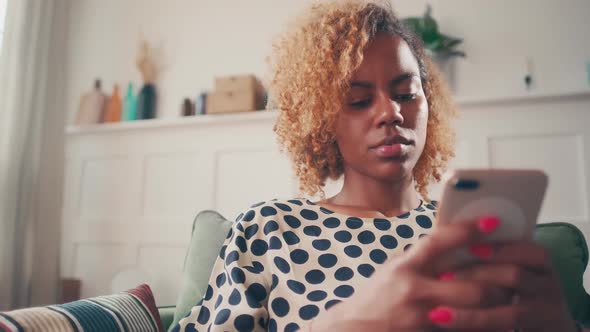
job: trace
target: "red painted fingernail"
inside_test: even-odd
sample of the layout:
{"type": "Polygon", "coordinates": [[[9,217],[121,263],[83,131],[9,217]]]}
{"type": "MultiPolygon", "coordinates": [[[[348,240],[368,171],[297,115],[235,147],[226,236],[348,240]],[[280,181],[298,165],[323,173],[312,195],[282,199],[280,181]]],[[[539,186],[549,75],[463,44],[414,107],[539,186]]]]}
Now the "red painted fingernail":
{"type": "Polygon", "coordinates": [[[472,245],[469,249],[472,254],[480,258],[487,258],[491,257],[492,253],[492,248],[490,245],[484,244],[479,244],[477,245],[472,245]]]}
{"type": "Polygon", "coordinates": [[[443,307],[437,307],[429,312],[428,315],[429,320],[435,323],[440,324],[445,324],[451,322],[453,319],[453,313],[449,308],[443,307]]]}
{"type": "Polygon", "coordinates": [[[442,281],[453,281],[455,278],[455,274],[452,272],[444,272],[439,276],[439,280],[442,281]]]}
{"type": "Polygon", "coordinates": [[[491,216],[486,216],[488,217],[483,217],[479,219],[478,225],[481,232],[484,233],[490,233],[494,231],[499,226],[501,222],[500,222],[499,218],[491,216]]]}

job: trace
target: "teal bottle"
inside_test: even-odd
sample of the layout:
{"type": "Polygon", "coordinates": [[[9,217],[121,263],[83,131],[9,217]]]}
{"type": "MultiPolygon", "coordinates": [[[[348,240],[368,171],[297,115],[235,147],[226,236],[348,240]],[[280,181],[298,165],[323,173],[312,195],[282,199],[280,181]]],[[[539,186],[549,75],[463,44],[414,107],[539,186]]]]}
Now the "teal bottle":
{"type": "Polygon", "coordinates": [[[129,83],[126,95],[124,101],[123,121],[132,121],[137,119],[137,100],[136,96],[133,95],[133,84],[129,83]]]}

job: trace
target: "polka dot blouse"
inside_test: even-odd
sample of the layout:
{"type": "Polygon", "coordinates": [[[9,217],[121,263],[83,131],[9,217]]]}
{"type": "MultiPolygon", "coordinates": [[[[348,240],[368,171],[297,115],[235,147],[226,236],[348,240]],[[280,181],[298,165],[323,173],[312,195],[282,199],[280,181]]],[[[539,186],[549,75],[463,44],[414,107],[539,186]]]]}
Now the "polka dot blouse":
{"type": "Polygon", "coordinates": [[[304,199],[294,199],[286,201],[273,201],[256,204],[239,216],[229,233],[213,269],[205,296],[175,328],[176,331],[294,331],[337,303],[351,297],[363,278],[369,278],[376,268],[390,257],[401,254],[421,237],[431,231],[435,216],[436,202],[422,203],[416,209],[399,216],[385,219],[377,218],[359,218],[336,213],[304,199]]]}

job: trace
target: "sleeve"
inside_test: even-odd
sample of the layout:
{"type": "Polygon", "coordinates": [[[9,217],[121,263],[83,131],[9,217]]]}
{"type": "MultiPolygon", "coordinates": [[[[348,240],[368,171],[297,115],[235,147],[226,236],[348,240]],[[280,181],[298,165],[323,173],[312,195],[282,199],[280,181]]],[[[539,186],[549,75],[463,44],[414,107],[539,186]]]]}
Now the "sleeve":
{"type": "Polygon", "coordinates": [[[263,274],[264,268],[259,262],[252,264],[252,246],[245,238],[243,221],[237,221],[230,231],[230,235],[222,247],[211,274],[206,292],[202,300],[192,308],[190,314],[179,322],[173,331],[265,331],[268,321],[268,313],[267,309],[269,288],[263,274]]]}

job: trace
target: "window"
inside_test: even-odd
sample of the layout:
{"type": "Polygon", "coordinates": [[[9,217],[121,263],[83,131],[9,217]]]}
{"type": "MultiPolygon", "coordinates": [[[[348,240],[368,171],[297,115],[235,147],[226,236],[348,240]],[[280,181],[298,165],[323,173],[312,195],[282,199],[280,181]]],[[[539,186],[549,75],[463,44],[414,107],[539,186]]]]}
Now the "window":
{"type": "Polygon", "coordinates": [[[0,0],[0,50],[1,52],[4,32],[4,27],[6,11],[7,0],[0,0]]]}

